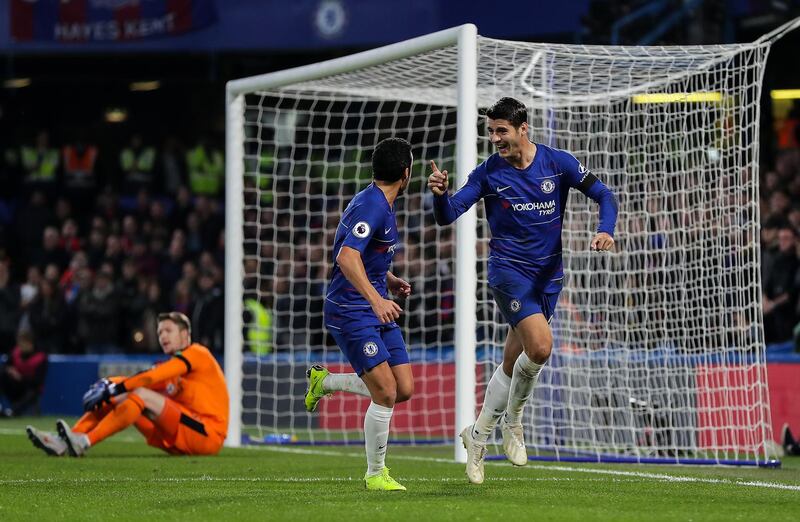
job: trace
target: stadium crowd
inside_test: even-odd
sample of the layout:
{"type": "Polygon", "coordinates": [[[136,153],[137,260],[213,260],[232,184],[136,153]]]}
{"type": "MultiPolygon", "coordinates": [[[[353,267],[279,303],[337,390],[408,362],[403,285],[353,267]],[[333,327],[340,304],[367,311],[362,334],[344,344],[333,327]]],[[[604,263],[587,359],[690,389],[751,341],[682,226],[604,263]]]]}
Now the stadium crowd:
{"type": "Polygon", "coordinates": [[[760,200],[762,224],[761,233],[761,259],[763,308],[766,343],[780,343],[794,339],[796,350],[800,351],[800,114],[800,103],[796,103],[777,131],[777,153],[773,169],[762,169],[760,200]]]}
{"type": "Polygon", "coordinates": [[[68,353],[79,354],[142,353],[159,351],[154,327],[157,314],[166,310],[179,310],[193,319],[195,339],[216,351],[222,351],[223,303],[224,220],[222,203],[224,166],[222,152],[207,140],[200,140],[194,147],[180,148],[175,138],[169,138],[159,147],[145,143],[138,134],[114,150],[105,150],[83,139],[55,146],[46,132],[39,132],[35,138],[4,150],[0,176],[0,355],[9,353],[16,343],[18,332],[33,332],[36,349],[48,354],[68,353]]]}

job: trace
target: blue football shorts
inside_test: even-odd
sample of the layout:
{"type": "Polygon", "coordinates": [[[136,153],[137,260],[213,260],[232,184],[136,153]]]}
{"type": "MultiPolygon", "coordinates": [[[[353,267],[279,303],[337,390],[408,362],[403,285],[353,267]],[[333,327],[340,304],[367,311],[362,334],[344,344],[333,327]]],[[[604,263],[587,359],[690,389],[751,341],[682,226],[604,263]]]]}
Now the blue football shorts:
{"type": "Polygon", "coordinates": [[[385,325],[365,327],[351,330],[331,328],[328,329],[337,344],[349,361],[353,369],[360,376],[386,360],[390,367],[409,363],[409,358],[405,343],[399,326],[393,323],[385,325]]]}
{"type": "Polygon", "coordinates": [[[542,314],[549,323],[553,317],[560,292],[545,293],[538,289],[534,283],[523,279],[518,279],[513,281],[505,281],[490,287],[494,298],[502,314],[511,327],[515,328],[520,321],[531,315],[542,314]]]}

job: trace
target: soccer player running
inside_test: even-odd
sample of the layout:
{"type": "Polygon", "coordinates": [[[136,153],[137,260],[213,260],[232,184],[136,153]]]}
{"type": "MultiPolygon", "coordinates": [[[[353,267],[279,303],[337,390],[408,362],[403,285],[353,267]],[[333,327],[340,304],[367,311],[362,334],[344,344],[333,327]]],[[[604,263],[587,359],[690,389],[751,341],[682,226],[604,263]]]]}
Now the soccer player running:
{"type": "Polygon", "coordinates": [[[408,186],[412,161],[411,146],[406,140],[388,137],[377,145],[372,156],[373,182],[353,198],[343,213],[335,235],[333,253],[334,265],[324,307],[324,319],[326,327],[351,364],[355,374],[332,374],[322,366],[313,366],[308,371],[309,385],[305,400],[307,411],[314,411],[321,398],[335,391],[345,391],[372,397],[363,422],[368,469],[365,476],[366,490],[402,491],[406,489],[389,475],[385,460],[390,422],[395,404],[409,399],[413,392],[413,379],[405,344],[399,327],[395,321],[402,311],[399,305],[387,297],[387,290],[398,296],[408,296],[412,292],[409,283],[393,275],[389,270],[398,241],[394,202],[408,186]]]}
{"type": "Polygon", "coordinates": [[[592,250],[607,251],[614,246],[613,236],[617,214],[617,204],[613,193],[570,153],[529,141],[526,107],[516,99],[504,97],[486,111],[488,136],[497,151],[473,170],[464,186],[453,195],[448,195],[448,174],[431,161],[432,172],[427,183],[434,195],[434,215],[438,225],[450,224],[482,198],[492,237],[488,265],[488,283],[498,307],[511,327],[505,343],[502,365],[496,369],[487,386],[483,406],[475,424],[464,428],[460,435],[467,452],[466,474],[471,483],[480,484],[484,479],[484,462],[487,440],[501,416],[506,412],[501,426],[505,454],[514,465],[521,466],[528,463],[521,418],[524,406],[534,389],[540,372],[550,355],[553,343],[549,323],[553,316],[563,279],[561,230],[563,215],[570,188],[576,188],[600,204],[599,228],[590,245],[592,250]]]}
{"type": "Polygon", "coordinates": [[[27,426],[27,434],[32,443],[49,455],[60,456],[68,454],[74,457],[82,456],[93,446],[132,425],[143,434],[148,445],[179,455],[212,455],[218,453],[226,437],[229,410],[227,389],[222,370],[207,347],[191,342],[191,328],[189,319],[183,313],[171,312],[158,315],[158,339],[164,353],[172,356],[169,360],[146,371],[127,377],[117,377],[99,380],[83,396],[83,407],[86,412],[71,429],[63,419],[56,422],[58,435],[27,426]]]}

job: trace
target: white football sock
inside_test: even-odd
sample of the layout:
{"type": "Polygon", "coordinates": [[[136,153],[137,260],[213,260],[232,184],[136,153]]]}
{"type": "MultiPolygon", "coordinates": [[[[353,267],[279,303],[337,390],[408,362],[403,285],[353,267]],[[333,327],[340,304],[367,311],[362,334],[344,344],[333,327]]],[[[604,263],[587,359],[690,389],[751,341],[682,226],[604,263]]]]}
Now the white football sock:
{"type": "Polygon", "coordinates": [[[366,413],[364,423],[365,444],[367,457],[368,468],[367,475],[374,475],[383,471],[389,432],[390,421],[392,416],[393,408],[388,408],[371,402],[366,413]]]}
{"type": "Polygon", "coordinates": [[[508,403],[509,394],[512,378],[506,375],[501,364],[497,367],[486,388],[483,405],[479,415],[473,427],[473,438],[478,441],[485,443],[496,425],[498,420],[505,410],[508,403]]]}
{"type": "Polygon", "coordinates": [[[348,392],[364,396],[370,396],[369,390],[361,378],[356,373],[338,374],[331,373],[326,376],[322,384],[323,391],[327,393],[331,392],[340,391],[348,392]]]}
{"type": "Polygon", "coordinates": [[[538,364],[530,360],[526,354],[522,352],[516,361],[514,367],[506,410],[505,422],[512,425],[516,425],[521,424],[521,418],[525,404],[531,395],[537,382],[539,374],[544,364],[538,364]]]}

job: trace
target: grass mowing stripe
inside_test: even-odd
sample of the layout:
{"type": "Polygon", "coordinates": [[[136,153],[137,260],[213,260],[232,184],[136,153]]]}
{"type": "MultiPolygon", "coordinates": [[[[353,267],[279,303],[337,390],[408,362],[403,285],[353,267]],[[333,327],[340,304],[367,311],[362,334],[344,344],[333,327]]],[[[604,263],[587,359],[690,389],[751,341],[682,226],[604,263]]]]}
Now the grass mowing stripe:
{"type": "MultiPolygon", "coordinates": [[[[550,466],[530,464],[520,469],[529,469],[583,473],[590,473],[607,475],[633,477],[640,479],[648,479],[665,482],[679,482],[733,485],[747,487],[763,488],[794,491],[800,491],[800,485],[757,481],[746,481],[695,477],[654,473],[604,469],[582,468],[567,466],[550,466]]],[[[355,458],[364,458],[363,454],[273,446],[257,446],[252,449],[257,449],[280,452],[326,456],[345,456],[355,458]]],[[[403,460],[411,460],[450,464],[456,464],[452,460],[430,457],[418,457],[402,455],[393,455],[390,459],[403,460]]],[[[489,461],[484,465],[507,466],[507,463],[489,461]]]]}

